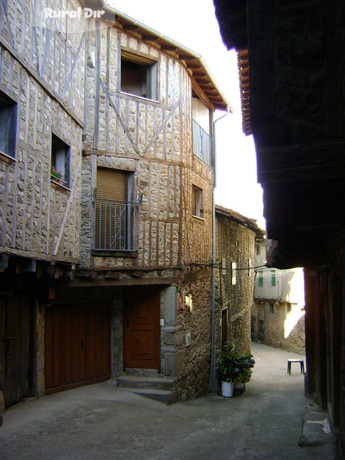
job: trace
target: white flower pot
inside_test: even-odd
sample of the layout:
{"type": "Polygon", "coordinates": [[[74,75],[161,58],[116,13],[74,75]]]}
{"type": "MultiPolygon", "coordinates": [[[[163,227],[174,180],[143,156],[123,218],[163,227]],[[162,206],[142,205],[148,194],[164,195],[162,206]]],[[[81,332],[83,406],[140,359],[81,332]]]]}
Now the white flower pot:
{"type": "Polygon", "coordinates": [[[222,396],[225,397],[231,397],[233,396],[234,386],[234,382],[222,382],[222,396]]]}

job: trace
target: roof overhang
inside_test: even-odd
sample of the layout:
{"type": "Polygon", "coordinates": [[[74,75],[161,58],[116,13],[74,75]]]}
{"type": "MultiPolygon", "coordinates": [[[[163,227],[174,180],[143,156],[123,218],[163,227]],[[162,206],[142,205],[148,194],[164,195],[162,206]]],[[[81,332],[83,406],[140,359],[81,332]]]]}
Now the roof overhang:
{"type": "Polygon", "coordinates": [[[162,34],[125,14],[118,11],[111,6],[106,4],[103,0],[85,1],[86,6],[96,10],[101,8],[106,12],[100,19],[106,22],[113,27],[115,26],[136,38],[144,41],[157,48],[166,54],[183,62],[192,79],[193,92],[200,98],[200,93],[203,93],[206,97],[203,101],[209,108],[233,112],[231,105],[220,89],[202,57],[179,43],[174,41],[162,34]]]}

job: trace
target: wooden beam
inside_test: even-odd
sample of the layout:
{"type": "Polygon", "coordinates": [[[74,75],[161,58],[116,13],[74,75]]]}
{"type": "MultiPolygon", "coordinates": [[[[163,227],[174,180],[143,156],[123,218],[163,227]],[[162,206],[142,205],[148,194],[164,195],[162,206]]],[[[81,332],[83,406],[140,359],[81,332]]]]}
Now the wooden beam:
{"type": "Polygon", "coordinates": [[[152,41],[154,42],[159,40],[160,38],[156,36],[147,34],[142,34],[142,39],[148,41],[152,41]]]}

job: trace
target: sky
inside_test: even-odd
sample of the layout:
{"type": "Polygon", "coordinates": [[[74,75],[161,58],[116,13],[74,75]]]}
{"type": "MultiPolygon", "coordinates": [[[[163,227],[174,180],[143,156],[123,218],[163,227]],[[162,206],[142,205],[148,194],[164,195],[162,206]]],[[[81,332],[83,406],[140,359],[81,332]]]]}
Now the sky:
{"type": "MultiPolygon", "coordinates": [[[[214,11],[213,0],[107,0],[113,7],[173,40],[201,55],[219,87],[233,108],[233,112],[220,120],[216,124],[216,204],[232,209],[250,218],[256,219],[259,226],[265,230],[265,221],[263,217],[262,188],[257,182],[256,167],[256,158],[253,137],[244,135],[242,131],[242,123],[236,51],[232,50],[228,51],[222,41],[214,11]]],[[[225,112],[216,111],[215,119],[221,117],[225,112]]]]}

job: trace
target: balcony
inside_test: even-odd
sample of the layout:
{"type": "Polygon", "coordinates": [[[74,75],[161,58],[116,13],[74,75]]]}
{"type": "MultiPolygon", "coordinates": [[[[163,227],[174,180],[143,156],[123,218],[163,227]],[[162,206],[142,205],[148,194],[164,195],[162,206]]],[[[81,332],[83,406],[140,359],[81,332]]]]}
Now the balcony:
{"type": "Polygon", "coordinates": [[[194,119],[193,121],[193,153],[199,158],[203,161],[209,166],[212,166],[211,157],[211,138],[201,127],[194,119]]]}
{"type": "Polygon", "coordinates": [[[121,251],[136,251],[139,231],[139,204],[131,202],[119,202],[102,199],[95,200],[95,230],[94,251],[110,252],[121,251]]]}

